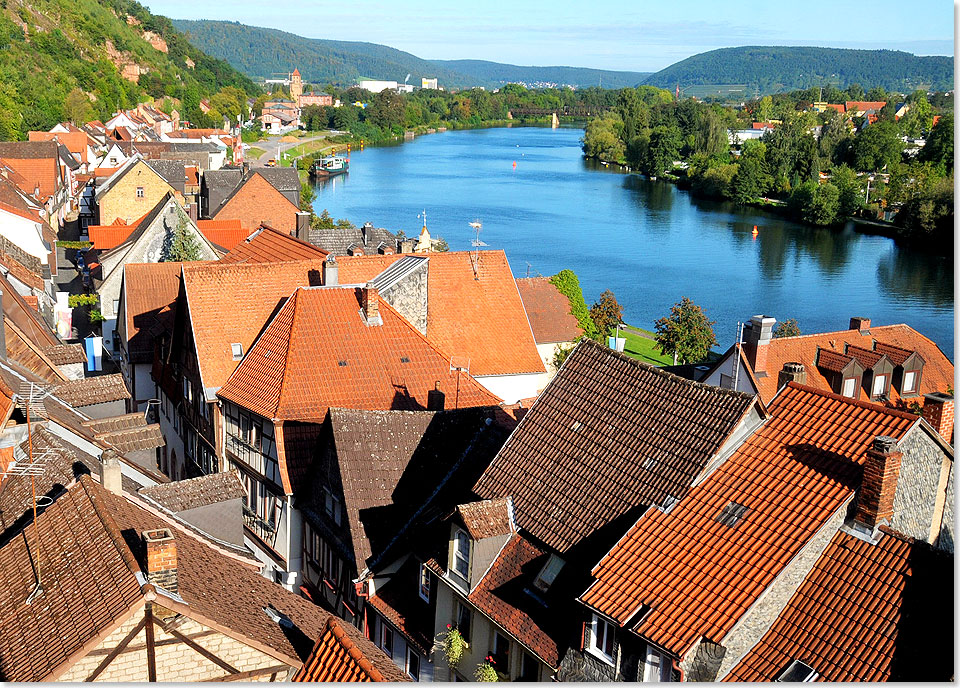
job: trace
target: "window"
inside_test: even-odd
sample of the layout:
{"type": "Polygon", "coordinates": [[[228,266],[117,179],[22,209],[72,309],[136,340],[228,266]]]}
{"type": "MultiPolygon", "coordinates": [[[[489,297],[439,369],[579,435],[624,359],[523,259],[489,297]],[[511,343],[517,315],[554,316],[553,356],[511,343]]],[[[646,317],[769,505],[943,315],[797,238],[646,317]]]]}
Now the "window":
{"type": "Polygon", "coordinates": [[[918,387],[919,371],[917,370],[905,370],[903,376],[902,392],[904,395],[909,394],[913,394],[917,392],[918,387]]]}
{"type": "Polygon", "coordinates": [[[856,398],[857,382],[857,378],[844,378],[842,386],[842,396],[850,398],[856,398]]]}
{"type": "Polygon", "coordinates": [[[324,502],[324,508],[326,513],[334,522],[338,527],[341,523],[341,510],[339,498],[332,493],[328,488],[324,488],[325,501],[324,502]]]}
{"type": "Polygon", "coordinates": [[[243,353],[242,343],[231,343],[232,356],[233,360],[241,360],[243,353]]]}
{"type": "Polygon", "coordinates": [[[653,646],[647,645],[642,672],[642,682],[670,682],[671,664],[669,658],[655,649],[653,646]]]}
{"type": "Polygon", "coordinates": [[[777,679],[777,682],[812,682],[820,675],[812,667],[799,660],[793,660],[780,675],[777,679]]]}
{"type": "Polygon", "coordinates": [[[463,530],[456,530],[454,540],[453,565],[454,570],[464,579],[469,580],[470,558],[470,540],[468,535],[463,530]]]}
{"type": "Polygon", "coordinates": [[[731,501],[718,515],[715,520],[720,523],[728,526],[735,529],[741,521],[748,510],[746,506],[731,501]]]}
{"type": "Polygon", "coordinates": [[[419,681],[420,669],[420,657],[407,645],[406,654],[406,671],[411,678],[415,681],[419,681]]]}
{"type": "Polygon", "coordinates": [[[523,653],[521,663],[520,673],[516,680],[520,682],[537,682],[539,679],[539,662],[531,655],[527,653],[523,653]]]}
{"type": "Polygon", "coordinates": [[[472,615],[471,609],[464,604],[458,601],[457,605],[456,627],[464,641],[469,644],[470,638],[472,615]]]}
{"type": "Polygon", "coordinates": [[[192,388],[189,380],[185,377],[182,382],[183,388],[183,397],[188,403],[192,401],[192,388]]]}
{"type": "Polygon", "coordinates": [[[493,645],[492,652],[494,668],[499,672],[508,677],[510,672],[510,658],[509,654],[510,646],[510,640],[498,631],[494,631],[493,645]]]}
{"type": "Polygon", "coordinates": [[[119,313],[119,299],[114,299],[113,302],[113,311],[115,315],[119,313]]]}
{"type": "Polygon", "coordinates": [[[331,547],[323,540],[321,540],[321,564],[325,578],[334,590],[337,586],[339,575],[339,569],[340,561],[331,547]]]}
{"type": "Polygon", "coordinates": [[[419,588],[419,592],[420,598],[426,602],[430,603],[430,573],[428,568],[423,564],[420,565],[419,588]]]}
{"type": "Polygon", "coordinates": [[[393,629],[388,626],[384,621],[380,620],[380,629],[379,646],[389,657],[393,658],[394,636],[393,629]]]}
{"type": "Polygon", "coordinates": [[[145,194],[144,193],[144,187],[137,187],[136,190],[136,197],[139,198],[144,198],[145,194]]]}
{"type": "Polygon", "coordinates": [[[885,375],[875,375],[873,380],[872,389],[872,396],[875,398],[882,396],[886,393],[887,383],[889,376],[885,375]]]}
{"type": "Polygon", "coordinates": [[[534,581],[534,587],[541,592],[546,592],[553,583],[556,577],[564,565],[565,561],[552,553],[534,581]]]}
{"type": "Polygon", "coordinates": [[[614,664],[614,628],[612,624],[594,614],[591,621],[590,628],[590,641],[587,648],[589,652],[609,664],[614,664]]]}

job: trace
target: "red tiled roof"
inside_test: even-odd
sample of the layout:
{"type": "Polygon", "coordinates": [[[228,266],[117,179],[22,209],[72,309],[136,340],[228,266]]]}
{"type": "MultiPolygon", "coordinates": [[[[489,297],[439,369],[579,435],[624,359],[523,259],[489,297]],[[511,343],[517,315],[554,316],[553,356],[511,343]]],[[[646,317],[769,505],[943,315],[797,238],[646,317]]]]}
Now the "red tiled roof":
{"type": "Polygon", "coordinates": [[[845,106],[845,110],[848,112],[864,112],[870,110],[874,110],[879,111],[888,104],[884,101],[846,101],[845,106]]]}
{"type": "Polygon", "coordinates": [[[845,113],[846,109],[844,104],[829,104],[825,104],[827,108],[835,110],[841,114],[845,113]]]}
{"type": "Polygon", "coordinates": [[[199,186],[200,182],[200,170],[198,166],[194,165],[185,165],[186,184],[190,186],[199,186]]]}
{"type": "MultiPolygon", "coordinates": [[[[820,360],[835,360],[829,354],[844,355],[846,345],[852,345],[868,350],[874,350],[874,343],[890,345],[911,352],[916,351],[924,361],[924,365],[917,397],[910,400],[922,403],[924,394],[934,392],[945,392],[954,385],[954,366],[935,343],[906,324],[872,326],[863,333],[854,329],[773,339],[767,346],[765,371],[768,375],[757,378],[758,391],[764,402],[769,402],[777,392],[778,374],[786,362],[802,362],[806,371],[808,385],[825,390],[830,390],[830,383],[817,368],[817,349],[820,348],[820,360]]],[[[901,398],[896,388],[891,386],[889,393],[891,405],[897,405],[901,398]]]]}
{"type": "Polygon", "coordinates": [[[793,660],[800,660],[818,672],[818,680],[834,682],[945,681],[952,679],[952,637],[934,630],[950,628],[950,609],[939,606],[937,597],[952,585],[952,556],[933,553],[926,543],[916,542],[884,527],[880,542],[872,544],[843,531],[837,533],[771,628],[723,680],[742,682],[774,682],[793,660]],[[922,656],[910,654],[912,644],[922,656]]]}
{"type": "Polygon", "coordinates": [[[124,243],[139,226],[146,217],[151,214],[152,210],[128,224],[123,218],[117,217],[110,225],[89,225],[88,230],[88,235],[94,247],[99,251],[104,252],[112,249],[124,243]]]}
{"type": "Polygon", "coordinates": [[[22,191],[28,195],[34,195],[35,188],[39,187],[39,196],[42,201],[56,194],[60,180],[58,143],[52,142],[0,142],[0,161],[16,172],[22,179],[17,181],[22,191]]]}
{"type": "Polygon", "coordinates": [[[702,636],[719,643],[804,545],[854,494],[865,453],[874,437],[882,435],[900,439],[918,420],[917,416],[789,383],[770,406],[772,417],[707,478],[668,512],[650,508],[591,572],[596,580],[579,599],[624,627],[643,607],[651,610],[631,629],[679,658],[702,636]],[[735,528],[719,522],[717,517],[733,502],[747,508],[735,528]]]}
{"type": "Polygon", "coordinates": [[[255,173],[232,193],[218,209],[212,219],[239,219],[246,229],[253,231],[262,224],[267,224],[282,231],[294,231],[296,227],[296,216],[300,209],[272,185],[260,173],[255,173]]]}
{"type": "Polygon", "coordinates": [[[200,220],[196,223],[200,232],[211,242],[229,251],[233,249],[249,235],[249,231],[243,228],[239,220],[200,220]]]}
{"type": "MultiPolygon", "coordinates": [[[[446,407],[496,405],[499,400],[468,375],[451,372],[447,358],[395,311],[381,300],[379,307],[383,325],[367,326],[360,311],[360,290],[352,287],[302,288],[294,292],[220,390],[220,396],[270,419],[323,421],[329,406],[362,409],[427,409],[427,395],[439,382],[439,389],[446,394],[446,407]]],[[[269,267],[288,264],[264,264],[269,267]]]]}
{"type": "Polygon", "coordinates": [[[569,630],[561,619],[546,606],[534,601],[524,588],[529,587],[546,562],[549,554],[518,534],[514,534],[503,548],[486,573],[467,598],[478,608],[513,635],[551,667],[557,668],[559,661],[559,646],[565,640],[569,630]]]}
{"type": "Polygon", "coordinates": [[[846,355],[855,359],[866,369],[872,368],[883,358],[883,354],[855,345],[848,345],[846,348],[846,355]]]}
{"type": "Polygon", "coordinates": [[[840,353],[828,350],[821,350],[817,358],[817,366],[822,369],[828,370],[834,372],[842,372],[850,363],[853,358],[840,353]]]}
{"type": "Polygon", "coordinates": [[[570,310],[569,300],[557,290],[556,286],[551,283],[549,278],[539,277],[535,278],[522,278],[515,280],[537,344],[573,341],[584,333],[570,310]]]}
{"type": "MultiPolygon", "coordinates": [[[[448,355],[460,360],[469,359],[470,374],[476,376],[521,374],[545,372],[545,368],[537,350],[532,331],[505,253],[499,250],[480,252],[476,274],[473,265],[474,253],[454,252],[421,254],[429,258],[428,271],[428,304],[427,338],[448,355]]],[[[405,255],[339,256],[339,280],[341,284],[367,282],[405,255]]]]}
{"type": "Polygon", "coordinates": [[[47,141],[56,140],[63,144],[72,155],[81,163],[87,163],[88,137],[86,133],[81,130],[76,130],[68,133],[58,132],[52,132],[32,131],[28,132],[28,141],[47,141]]]}
{"type": "Polygon", "coordinates": [[[875,344],[875,351],[882,354],[886,355],[895,366],[902,365],[913,353],[912,351],[886,343],[877,341],[875,344]]]}
{"type": "Polygon", "coordinates": [[[280,262],[322,259],[328,255],[327,251],[271,227],[262,227],[253,233],[246,231],[245,235],[230,248],[230,252],[221,258],[221,263],[255,263],[280,262]]]}
{"type": "Polygon", "coordinates": [[[505,535],[513,531],[513,527],[510,512],[509,498],[494,499],[479,501],[458,505],[457,511],[471,537],[476,540],[496,536],[505,535]]]}
{"type": "Polygon", "coordinates": [[[162,318],[169,317],[179,290],[182,263],[176,262],[145,263],[125,263],[123,286],[126,321],[126,335],[128,342],[128,354],[132,362],[143,363],[152,361],[154,350],[154,337],[153,328],[162,318]]]}
{"type": "Polygon", "coordinates": [[[183,278],[186,290],[187,306],[192,325],[203,387],[216,389],[224,385],[239,363],[233,359],[231,344],[240,343],[244,353],[248,351],[272,315],[286,300],[297,287],[320,283],[322,260],[280,263],[267,263],[255,264],[187,263],[183,265],[183,278]]]}
{"type": "Polygon", "coordinates": [[[328,620],[323,634],[318,638],[310,655],[291,680],[295,682],[358,682],[411,681],[410,677],[392,662],[388,660],[378,662],[385,671],[387,676],[368,659],[364,652],[383,656],[381,652],[370,643],[360,644],[344,630],[344,622],[331,616],[328,620]],[[371,647],[362,647],[367,644],[371,647]]]}

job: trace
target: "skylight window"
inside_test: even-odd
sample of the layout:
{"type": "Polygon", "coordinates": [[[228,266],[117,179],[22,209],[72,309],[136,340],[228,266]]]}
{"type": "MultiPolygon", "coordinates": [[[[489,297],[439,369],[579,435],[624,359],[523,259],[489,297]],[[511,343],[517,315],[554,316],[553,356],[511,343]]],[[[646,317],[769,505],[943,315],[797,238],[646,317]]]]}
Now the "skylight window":
{"type": "Polygon", "coordinates": [[[656,465],[658,461],[655,457],[648,457],[645,461],[643,465],[643,469],[649,470],[653,469],[656,465]]]}
{"type": "Polygon", "coordinates": [[[409,357],[405,356],[402,356],[400,359],[401,363],[410,363],[410,361],[409,357]]]}
{"type": "Polygon", "coordinates": [[[745,506],[731,501],[716,517],[715,521],[735,529],[749,509],[745,506]]]}
{"type": "Polygon", "coordinates": [[[581,427],[581,423],[580,421],[576,421],[572,424],[571,429],[573,431],[577,431],[581,427]]]}
{"type": "Polygon", "coordinates": [[[240,360],[243,355],[243,348],[241,343],[232,343],[231,348],[233,360],[240,360]]]}
{"type": "Polygon", "coordinates": [[[814,682],[820,675],[810,666],[799,660],[794,660],[780,675],[777,679],[777,682],[814,682]]]}
{"type": "Polygon", "coordinates": [[[346,360],[340,360],[339,359],[338,364],[340,367],[345,367],[348,365],[346,360]]]}
{"type": "Polygon", "coordinates": [[[535,588],[541,592],[546,592],[550,587],[565,564],[564,560],[552,553],[539,573],[533,584],[535,588]]]}

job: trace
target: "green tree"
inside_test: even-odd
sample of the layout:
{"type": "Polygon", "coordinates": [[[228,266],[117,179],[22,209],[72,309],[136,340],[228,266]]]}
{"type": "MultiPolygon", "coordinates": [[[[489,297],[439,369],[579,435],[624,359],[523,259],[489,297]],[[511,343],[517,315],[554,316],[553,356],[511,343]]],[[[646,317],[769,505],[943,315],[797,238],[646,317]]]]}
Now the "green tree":
{"type": "Polygon", "coordinates": [[[682,143],[681,130],[676,126],[661,126],[656,127],[651,131],[644,171],[650,175],[659,175],[672,167],[673,162],[679,157],[679,153],[682,143]]]}
{"type": "Polygon", "coordinates": [[[903,147],[896,124],[888,121],[880,121],[865,128],[855,137],[852,148],[855,169],[862,171],[878,171],[885,167],[891,166],[900,161],[903,147]]]}
{"type": "Polygon", "coordinates": [[[845,165],[841,165],[832,169],[831,178],[831,184],[837,188],[839,193],[839,204],[838,213],[841,218],[850,217],[860,211],[865,206],[865,192],[864,185],[851,168],[845,165]]]}
{"type": "Polygon", "coordinates": [[[927,240],[933,242],[938,250],[952,254],[952,247],[955,216],[954,211],[954,180],[952,174],[929,185],[904,203],[894,220],[904,235],[910,238],[927,240]]]}
{"type": "Polygon", "coordinates": [[[622,314],[623,309],[617,301],[612,291],[607,288],[601,295],[598,301],[594,303],[590,309],[589,314],[595,325],[600,336],[609,336],[610,332],[621,322],[622,314]]]}
{"type": "Polygon", "coordinates": [[[595,324],[590,316],[577,276],[572,270],[565,269],[550,278],[550,282],[556,287],[558,291],[566,297],[570,306],[570,312],[577,320],[579,326],[587,338],[598,339],[599,335],[595,324]]]}
{"type": "Polygon", "coordinates": [[[78,88],[74,88],[67,96],[64,103],[64,113],[68,121],[77,126],[84,124],[89,121],[93,120],[96,116],[92,105],[89,98],[83,91],[78,88]]]}
{"type": "Polygon", "coordinates": [[[773,338],[779,338],[800,336],[802,333],[798,324],[797,320],[793,318],[789,318],[777,324],[773,332],[773,338]]]}
{"type": "Polygon", "coordinates": [[[619,115],[614,112],[607,112],[603,116],[592,119],[587,125],[582,141],[582,148],[586,157],[611,162],[617,162],[624,158],[625,148],[622,138],[623,122],[619,115]]]}
{"type": "Polygon", "coordinates": [[[908,102],[909,108],[907,113],[901,118],[899,123],[901,131],[908,137],[917,138],[924,136],[931,132],[933,117],[933,109],[922,92],[914,95],[912,102],[908,102]]]}
{"type": "Polygon", "coordinates": [[[954,169],[954,117],[953,112],[942,116],[937,125],[932,128],[924,146],[917,157],[922,161],[927,161],[937,164],[942,164],[948,172],[954,169]]]}
{"type": "Polygon", "coordinates": [[[655,339],[657,346],[662,353],[673,356],[675,362],[696,363],[705,359],[710,349],[718,343],[713,330],[714,321],[709,320],[702,308],[694,303],[687,297],[683,297],[681,301],[672,307],[670,315],[659,319],[655,323],[655,339]]]}
{"type": "Polygon", "coordinates": [[[201,252],[200,245],[188,229],[188,219],[181,217],[174,231],[170,241],[168,249],[165,253],[164,262],[183,262],[200,260],[201,256],[201,252]]]}

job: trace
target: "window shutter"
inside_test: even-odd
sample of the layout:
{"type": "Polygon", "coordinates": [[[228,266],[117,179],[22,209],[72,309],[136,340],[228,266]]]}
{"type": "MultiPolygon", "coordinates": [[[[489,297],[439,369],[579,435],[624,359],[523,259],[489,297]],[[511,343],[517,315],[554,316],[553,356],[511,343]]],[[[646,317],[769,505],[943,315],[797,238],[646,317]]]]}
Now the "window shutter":
{"type": "Polygon", "coordinates": [[[582,629],[580,651],[584,651],[587,645],[587,632],[588,634],[587,625],[588,625],[585,620],[582,624],[582,629]]]}

